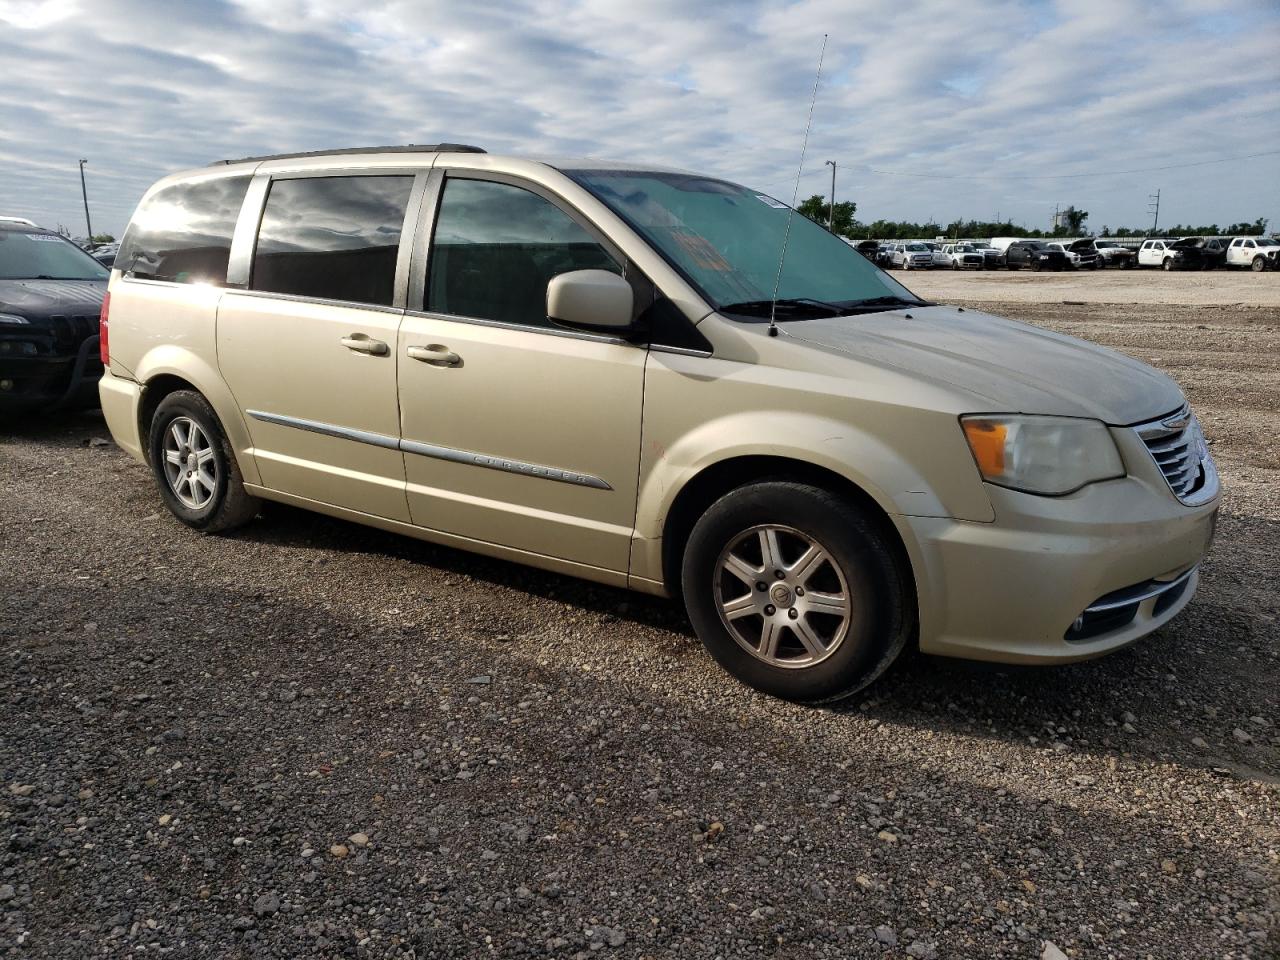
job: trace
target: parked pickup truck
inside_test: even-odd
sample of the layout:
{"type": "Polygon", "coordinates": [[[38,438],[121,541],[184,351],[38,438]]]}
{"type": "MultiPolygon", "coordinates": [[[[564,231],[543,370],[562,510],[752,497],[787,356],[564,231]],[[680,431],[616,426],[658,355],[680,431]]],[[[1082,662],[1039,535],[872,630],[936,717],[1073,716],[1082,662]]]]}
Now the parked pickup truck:
{"type": "Polygon", "coordinates": [[[1092,238],[1085,238],[1074,241],[1057,241],[1048,243],[1049,249],[1057,249],[1064,253],[1073,269],[1098,269],[1102,266],[1101,256],[1095,247],[1092,238]]]}
{"type": "Polygon", "coordinates": [[[1014,270],[1024,266],[1034,270],[1061,270],[1070,268],[1070,263],[1065,253],[1061,250],[1052,248],[1042,241],[1021,239],[1010,243],[1005,252],[1005,262],[1008,269],[1014,270]]]}
{"type": "Polygon", "coordinates": [[[932,250],[922,242],[899,242],[894,245],[891,257],[891,266],[906,269],[930,269],[933,264],[932,250]]]}
{"type": "Polygon", "coordinates": [[[1280,255],[1280,244],[1274,238],[1256,237],[1235,237],[1227,250],[1225,263],[1229,266],[1248,267],[1257,272],[1277,268],[1280,255]]]}
{"type": "Polygon", "coordinates": [[[983,269],[986,265],[986,259],[981,250],[971,243],[957,243],[943,245],[943,253],[947,256],[950,266],[956,269],[983,269]]]}
{"type": "Polygon", "coordinates": [[[69,406],[97,405],[97,382],[102,374],[99,347],[99,317],[110,271],[56,232],[18,222],[0,222],[0,414],[69,406]]]}
{"type": "Polygon", "coordinates": [[[1094,241],[1094,245],[1101,257],[1103,267],[1131,268],[1136,265],[1136,251],[1131,248],[1110,240],[1099,239],[1094,241]]]}
{"type": "Polygon", "coordinates": [[[1149,239],[1144,241],[1138,253],[1138,267],[1160,267],[1166,271],[1200,269],[1205,261],[1205,256],[1198,246],[1195,238],[1177,239],[1149,239]]]}

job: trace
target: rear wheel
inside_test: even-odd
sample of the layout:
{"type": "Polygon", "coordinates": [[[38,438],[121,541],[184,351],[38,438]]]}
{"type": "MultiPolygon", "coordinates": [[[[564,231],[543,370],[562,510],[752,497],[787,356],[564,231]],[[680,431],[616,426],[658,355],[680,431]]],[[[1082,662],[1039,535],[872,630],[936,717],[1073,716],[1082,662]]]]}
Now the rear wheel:
{"type": "Polygon", "coordinates": [[[876,524],[842,497],[812,485],[780,480],[759,482],[733,491],[714,503],[693,528],[683,559],[682,584],[689,616],[701,640],[718,663],[746,685],[785,699],[810,703],[830,702],[852,695],[879,677],[903,650],[915,621],[893,553],[876,524]]]}
{"type": "Polygon", "coordinates": [[[206,399],[195,391],[177,391],[163,398],[153,415],[149,436],[150,461],[161,495],[170,511],[186,525],[207,532],[218,532],[242,525],[257,514],[261,501],[246,492],[234,454],[216,415],[206,399]]]}

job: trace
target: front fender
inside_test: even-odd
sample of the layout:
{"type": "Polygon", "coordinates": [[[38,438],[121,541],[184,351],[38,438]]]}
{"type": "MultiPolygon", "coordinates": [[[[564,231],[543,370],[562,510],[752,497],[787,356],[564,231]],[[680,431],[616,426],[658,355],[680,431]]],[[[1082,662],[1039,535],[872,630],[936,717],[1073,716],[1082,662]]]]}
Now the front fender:
{"type": "MultiPolygon", "coordinates": [[[[637,534],[643,538],[659,538],[672,505],[680,490],[694,477],[715,464],[740,457],[765,456],[785,458],[820,466],[844,477],[871,497],[887,514],[932,517],[954,517],[982,521],[995,519],[991,505],[975,475],[972,483],[952,483],[945,497],[903,450],[849,422],[793,411],[770,412],[742,411],[703,421],[668,444],[647,440],[643,452],[637,514],[637,534]]],[[[953,464],[971,468],[964,449],[941,450],[934,447],[929,465],[947,474],[950,469],[937,459],[960,454],[953,464]]],[[[905,452],[930,454],[915,443],[905,452]]]]}

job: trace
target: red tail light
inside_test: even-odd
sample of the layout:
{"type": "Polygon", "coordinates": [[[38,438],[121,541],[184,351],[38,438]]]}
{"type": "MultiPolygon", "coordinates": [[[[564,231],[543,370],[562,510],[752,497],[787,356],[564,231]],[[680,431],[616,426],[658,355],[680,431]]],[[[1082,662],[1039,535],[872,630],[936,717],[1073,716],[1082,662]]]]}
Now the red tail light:
{"type": "Polygon", "coordinates": [[[106,293],[104,297],[100,313],[100,357],[104,368],[109,367],[109,350],[108,329],[110,294],[106,293]]]}

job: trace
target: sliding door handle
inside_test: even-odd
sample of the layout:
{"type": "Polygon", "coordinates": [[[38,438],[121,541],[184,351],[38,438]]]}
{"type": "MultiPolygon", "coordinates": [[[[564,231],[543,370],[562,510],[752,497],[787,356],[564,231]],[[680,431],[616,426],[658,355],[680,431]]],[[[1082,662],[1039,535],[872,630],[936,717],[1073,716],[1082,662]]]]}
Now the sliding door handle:
{"type": "Polygon", "coordinates": [[[455,367],[461,365],[461,359],[459,355],[453,352],[443,345],[437,344],[430,344],[425,346],[413,345],[407,347],[406,353],[410,358],[434,365],[441,366],[455,367]]]}
{"type": "Polygon", "coordinates": [[[390,352],[387,343],[370,338],[367,334],[356,333],[341,339],[340,343],[349,350],[374,356],[385,356],[390,352]]]}

